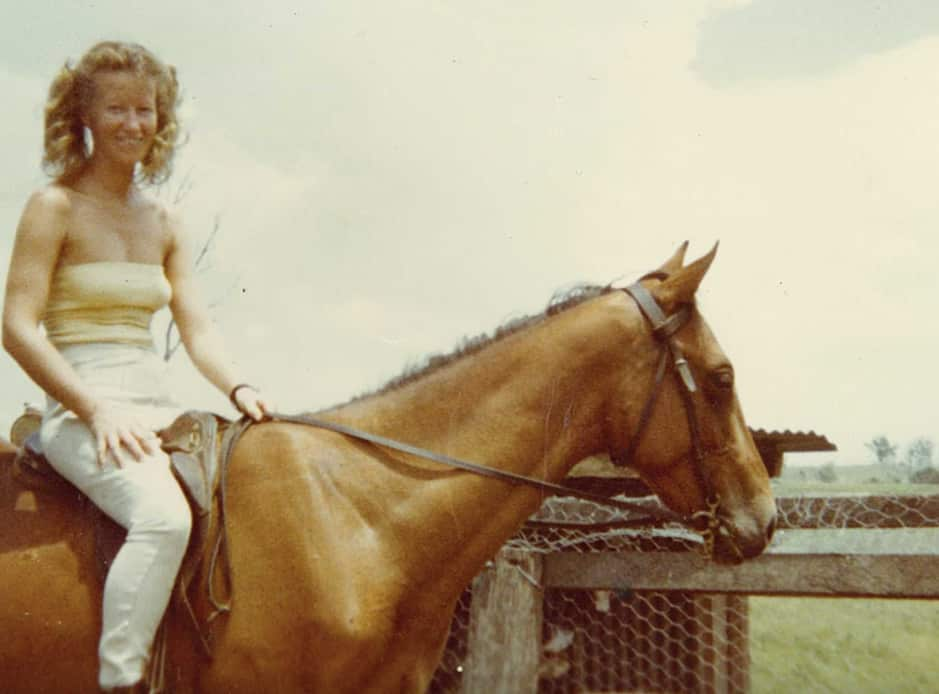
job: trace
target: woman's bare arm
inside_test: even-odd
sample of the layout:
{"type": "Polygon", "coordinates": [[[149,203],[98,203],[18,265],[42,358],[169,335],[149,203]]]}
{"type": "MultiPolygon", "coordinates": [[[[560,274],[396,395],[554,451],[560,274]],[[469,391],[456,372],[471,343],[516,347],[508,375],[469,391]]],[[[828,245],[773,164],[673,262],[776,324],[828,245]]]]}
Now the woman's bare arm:
{"type": "Polygon", "coordinates": [[[52,186],[33,194],[26,206],[18,226],[9,268],[3,311],[2,332],[3,346],[33,380],[47,393],[86,422],[90,422],[95,408],[95,402],[71,367],[39,329],[49,296],[51,281],[65,237],[70,211],[68,195],[52,186]]]}
{"type": "MultiPolygon", "coordinates": [[[[226,349],[220,332],[211,318],[196,281],[194,270],[194,259],[190,244],[183,236],[182,228],[175,216],[167,213],[166,222],[170,227],[171,247],[164,264],[167,277],[172,287],[171,311],[180,333],[181,340],[192,362],[207,380],[227,396],[240,381],[233,363],[226,349]]],[[[240,388],[235,397],[240,410],[257,420],[274,411],[273,406],[252,388],[240,388]]]]}
{"type": "Polygon", "coordinates": [[[28,202],[18,226],[8,274],[2,321],[2,342],[4,347],[23,369],[46,393],[89,425],[96,437],[99,461],[103,462],[109,450],[114,452],[124,446],[138,459],[157,448],[152,433],[124,413],[95,398],[69,364],[41,331],[40,325],[49,297],[51,282],[65,238],[71,207],[67,194],[53,185],[34,194],[28,202]]]}

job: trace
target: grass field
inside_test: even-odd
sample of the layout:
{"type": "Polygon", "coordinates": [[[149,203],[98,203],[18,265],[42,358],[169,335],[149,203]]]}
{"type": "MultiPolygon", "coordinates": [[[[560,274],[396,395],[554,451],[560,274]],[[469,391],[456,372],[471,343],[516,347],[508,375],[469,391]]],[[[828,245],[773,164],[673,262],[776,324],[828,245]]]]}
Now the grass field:
{"type": "Polygon", "coordinates": [[[754,694],[806,693],[897,694],[939,692],[939,601],[873,600],[801,598],[750,598],[750,609],[752,690],[754,694]]]}

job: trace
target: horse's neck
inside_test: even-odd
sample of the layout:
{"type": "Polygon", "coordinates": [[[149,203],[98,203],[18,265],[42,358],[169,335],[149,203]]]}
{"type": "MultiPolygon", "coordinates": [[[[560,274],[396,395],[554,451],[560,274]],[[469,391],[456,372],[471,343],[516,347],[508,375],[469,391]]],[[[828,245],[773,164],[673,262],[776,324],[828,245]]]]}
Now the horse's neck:
{"type": "MultiPolygon", "coordinates": [[[[606,400],[619,382],[615,369],[622,366],[627,342],[624,338],[622,299],[604,297],[571,309],[522,332],[510,336],[395,391],[334,411],[335,418],[409,443],[471,461],[556,482],[577,462],[604,446],[606,400]]],[[[459,553],[471,563],[492,553],[540,503],[541,493],[528,487],[511,486],[472,475],[448,472],[435,475],[432,484],[417,475],[405,484],[408,511],[402,517],[413,520],[415,534],[431,532],[427,547],[442,538],[476,548],[459,553]]],[[[427,470],[441,470],[438,464],[413,463],[427,470]]],[[[401,486],[399,479],[382,489],[401,486]]]]}
{"type": "Polygon", "coordinates": [[[564,475],[569,467],[601,446],[602,430],[601,411],[610,389],[611,366],[622,361],[624,345],[622,325],[609,319],[611,300],[595,300],[489,345],[477,354],[469,355],[404,387],[334,410],[332,416],[368,430],[454,456],[520,472],[536,472],[554,478],[564,475]],[[557,464],[545,471],[544,464],[549,461],[557,464]]]}

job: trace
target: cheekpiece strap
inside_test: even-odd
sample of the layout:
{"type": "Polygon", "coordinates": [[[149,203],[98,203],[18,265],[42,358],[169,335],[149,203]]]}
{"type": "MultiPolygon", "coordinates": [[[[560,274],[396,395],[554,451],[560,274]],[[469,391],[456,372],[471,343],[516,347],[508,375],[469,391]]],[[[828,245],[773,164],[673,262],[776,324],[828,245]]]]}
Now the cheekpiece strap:
{"type": "Polygon", "coordinates": [[[691,316],[691,308],[686,305],[682,306],[670,316],[666,316],[651,293],[641,283],[636,282],[624,290],[634,299],[642,312],[650,322],[653,334],[657,341],[667,346],[673,358],[673,362],[688,392],[696,392],[696,383],[687,362],[678,346],[670,342],[671,337],[687,323],[691,316]]]}
{"type": "Polygon", "coordinates": [[[625,288],[625,291],[631,295],[643,313],[648,319],[652,325],[656,338],[661,341],[662,337],[658,333],[659,329],[667,323],[668,319],[650,292],[641,283],[637,282],[625,288]]]}

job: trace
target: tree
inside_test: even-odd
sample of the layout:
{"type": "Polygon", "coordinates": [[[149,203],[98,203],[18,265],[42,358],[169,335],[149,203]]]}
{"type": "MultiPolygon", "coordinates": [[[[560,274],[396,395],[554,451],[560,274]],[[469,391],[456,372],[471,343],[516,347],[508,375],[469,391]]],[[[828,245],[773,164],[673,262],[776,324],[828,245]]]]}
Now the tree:
{"type": "Polygon", "coordinates": [[[817,474],[819,480],[826,483],[832,483],[837,481],[837,473],[833,462],[828,462],[821,466],[818,471],[817,474]]]}
{"type": "Polygon", "coordinates": [[[933,464],[934,441],[926,437],[918,437],[911,442],[906,451],[905,460],[911,471],[915,471],[926,468],[931,468],[933,464]]]}
{"type": "Polygon", "coordinates": [[[880,435],[865,443],[865,447],[869,449],[874,455],[879,464],[886,465],[894,463],[896,460],[897,445],[891,443],[886,436],[880,435]]]}
{"type": "Polygon", "coordinates": [[[933,467],[926,467],[915,471],[910,476],[910,482],[918,484],[939,484],[939,470],[933,467]]]}

